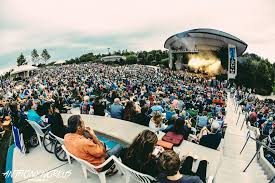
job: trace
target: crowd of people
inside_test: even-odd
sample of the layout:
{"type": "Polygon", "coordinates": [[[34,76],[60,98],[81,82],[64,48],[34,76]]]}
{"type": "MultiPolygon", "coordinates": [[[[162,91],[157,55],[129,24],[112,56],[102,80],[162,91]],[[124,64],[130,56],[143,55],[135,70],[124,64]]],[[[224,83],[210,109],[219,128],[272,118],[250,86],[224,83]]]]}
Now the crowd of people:
{"type": "MultiPolygon", "coordinates": [[[[195,175],[191,170],[193,161],[192,157],[186,157],[183,163],[175,152],[161,150],[162,153],[155,156],[152,155],[157,142],[156,133],[161,131],[165,133],[172,132],[183,135],[184,139],[214,149],[218,148],[226,127],[224,122],[226,101],[227,95],[226,90],[227,84],[212,78],[188,73],[184,71],[174,71],[166,69],[160,70],[140,65],[127,65],[114,67],[109,65],[89,63],[75,65],[51,66],[38,70],[32,77],[18,81],[9,79],[1,80],[0,91],[2,109],[1,110],[2,120],[7,116],[11,117],[12,125],[16,126],[23,134],[27,151],[29,151],[29,140],[32,129],[26,121],[27,119],[35,122],[41,126],[51,125],[51,129],[54,134],[64,139],[66,148],[73,154],[95,165],[99,165],[112,155],[120,156],[124,163],[131,168],[158,178],[163,182],[198,182],[205,181],[207,162],[202,160],[195,175]],[[65,126],[60,113],[67,113],[71,107],[78,108],[80,114],[107,116],[147,126],[151,129],[140,133],[131,145],[127,148],[117,146],[112,149],[106,149],[106,145],[99,140],[91,128],[87,128],[79,115],[74,115],[69,118],[68,125],[65,126]],[[182,174],[200,176],[196,177],[181,176],[182,174]]],[[[112,175],[117,170],[110,164],[108,173],[112,175]]]]}
{"type": "MultiPolygon", "coordinates": [[[[253,126],[258,128],[260,132],[259,141],[260,141],[264,142],[267,146],[275,151],[275,100],[269,99],[260,100],[260,99],[253,94],[252,94],[251,90],[238,88],[232,88],[231,92],[234,96],[237,102],[242,108],[242,112],[246,114],[246,121],[249,122],[253,126]]],[[[270,163],[275,167],[275,153],[270,151],[268,148],[264,147],[264,152],[265,156],[270,163]]]]}

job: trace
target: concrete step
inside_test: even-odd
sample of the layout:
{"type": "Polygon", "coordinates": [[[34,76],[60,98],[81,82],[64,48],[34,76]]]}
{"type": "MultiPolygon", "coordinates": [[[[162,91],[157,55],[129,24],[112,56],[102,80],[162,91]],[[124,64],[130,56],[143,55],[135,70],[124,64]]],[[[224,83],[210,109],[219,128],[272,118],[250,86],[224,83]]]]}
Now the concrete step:
{"type": "Polygon", "coordinates": [[[249,168],[244,173],[243,171],[255,153],[256,151],[256,144],[253,140],[249,140],[241,155],[240,152],[246,140],[246,137],[248,130],[245,123],[242,130],[241,129],[242,123],[244,119],[244,115],[241,114],[239,120],[238,124],[236,126],[236,122],[239,114],[235,112],[235,107],[233,106],[232,99],[228,99],[227,111],[227,115],[225,121],[228,125],[225,136],[224,140],[224,144],[222,162],[215,177],[214,182],[217,183],[268,183],[268,179],[260,165],[258,163],[256,159],[252,162],[249,168]]]}

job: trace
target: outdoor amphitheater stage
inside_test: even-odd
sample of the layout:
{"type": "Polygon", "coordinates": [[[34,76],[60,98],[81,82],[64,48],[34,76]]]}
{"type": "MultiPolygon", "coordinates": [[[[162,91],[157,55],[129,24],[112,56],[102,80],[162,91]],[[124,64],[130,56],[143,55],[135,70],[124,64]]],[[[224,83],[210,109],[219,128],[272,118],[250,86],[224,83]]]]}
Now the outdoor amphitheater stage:
{"type": "MultiPolygon", "coordinates": [[[[249,169],[244,174],[242,171],[253,155],[256,147],[255,142],[249,142],[245,151],[242,155],[239,154],[241,147],[244,143],[247,130],[245,127],[241,131],[239,126],[234,125],[237,119],[233,100],[229,98],[226,110],[227,113],[225,121],[227,122],[228,126],[224,141],[220,145],[219,150],[210,149],[184,140],[180,146],[174,148],[175,152],[180,153],[180,156],[186,155],[191,152],[194,155],[198,155],[198,161],[194,162],[193,169],[196,169],[200,159],[206,159],[209,163],[206,177],[213,176],[215,183],[236,183],[240,182],[245,183],[264,183],[268,182],[267,178],[255,160],[254,161],[249,169]]],[[[20,172],[24,171],[31,172],[43,172],[39,174],[30,174],[32,173],[18,174],[14,175],[12,180],[7,181],[7,183],[13,182],[14,183],[24,182],[36,183],[40,182],[59,183],[84,183],[89,182],[96,183],[100,183],[98,176],[90,173],[89,172],[87,181],[84,176],[80,164],[74,160],[71,164],[57,160],[55,156],[45,151],[43,147],[39,146],[30,150],[30,153],[23,155],[16,147],[14,150],[10,149],[9,158],[13,172],[20,172]]],[[[138,133],[149,128],[130,122],[104,117],[89,115],[82,115],[86,125],[92,128],[98,133],[107,136],[127,145],[131,143],[138,133]]],[[[120,173],[118,173],[111,177],[107,177],[107,183],[121,183],[125,182],[125,176],[120,173]]],[[[66,114],[62,116],[65,123],[71,114],[66,114]]],[[[164,133],[159,133],[158,136],[160,140],[164,133]]],[[[136,181],[130,180],[131,183],[136,181]]],[[[244,118],[241,115],[241,120],[244,118]]]]}

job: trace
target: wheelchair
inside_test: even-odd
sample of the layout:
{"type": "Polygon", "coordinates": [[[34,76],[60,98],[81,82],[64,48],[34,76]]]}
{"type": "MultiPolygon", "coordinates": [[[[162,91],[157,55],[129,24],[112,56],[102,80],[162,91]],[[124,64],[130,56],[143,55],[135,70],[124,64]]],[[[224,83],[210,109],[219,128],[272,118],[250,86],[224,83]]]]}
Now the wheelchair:
{"type": "Polygon", "coordinates": [[[45,134],[43,138],[43,145],[46,151],[55,155],[58,160],[62,161],[66,161],[68,160],[67,157],[66,152],[62,149],[62,145],[64,145],[64,140],[61,138],[55,135],[49,130],[45,133],[45,134]]]}

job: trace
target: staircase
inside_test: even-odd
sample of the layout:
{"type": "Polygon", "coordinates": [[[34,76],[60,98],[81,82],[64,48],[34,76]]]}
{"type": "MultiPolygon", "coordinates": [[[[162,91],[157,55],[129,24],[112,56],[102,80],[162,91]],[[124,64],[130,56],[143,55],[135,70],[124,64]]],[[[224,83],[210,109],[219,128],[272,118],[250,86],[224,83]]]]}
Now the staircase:
{"type": "Polygon", "coordinates": [[[249,162],[252,158],[256,151],[256,142],[252,140],[249,140],[241,155],[240,152],[244,144],[246,139],[246,135],[248,131],[245,123],[242,130],[240,130],[245,116],[241,114],[239,120],[238,124],[236,126],[236,122],[238,117],[238,112],[239,111],[235,112],[235,107],[231,98],[228,98],[227,107],[227,113],[225,121],[226,121],[228,125],[224,139],[223,155],[220,166],[217,172],[214,182],[217,183],[268,183],[269,181],[264,173],[263,169],[261,167],[257,162],[257,158],[255,158],[249,168],[244,173],[243,171],[249,162]]]}

